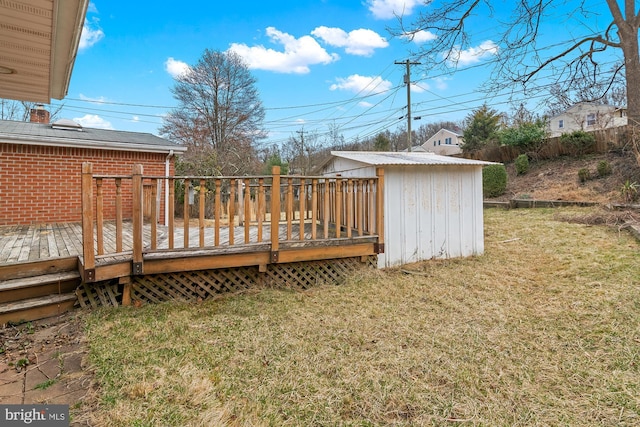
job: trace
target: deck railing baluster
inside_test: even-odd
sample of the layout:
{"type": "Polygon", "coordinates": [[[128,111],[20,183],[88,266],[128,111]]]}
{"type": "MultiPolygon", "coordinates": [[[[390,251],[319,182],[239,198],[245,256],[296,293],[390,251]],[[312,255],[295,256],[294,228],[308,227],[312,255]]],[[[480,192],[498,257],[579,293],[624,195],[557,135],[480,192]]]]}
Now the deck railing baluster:
{"type": "Polygon", "coordinates": [[[205,245],[205,206],[206,186],[206,182],[204,179],[200,179],[199,184],[199,247],[203,248],[205,245]]]}
{"type": "Polygon", "coordinates": [[[300,181],[299,202],[299,209],[300,213],[299,217],[299,228],[300,226],[299,237],[302,242],[305,237],[305,231],[306,205],[306,192],[305,179],[301,177],[300,181]]]}
{"type": "Polygon", "coordinates": [[[116,230],[116,252],[118,253],[122,252],[123,238],[123,224],[122,201],[122,178],[115,178],[116,196],[116,200],[115,205],[116,213],[116,222],[115,226],[116,230]]]}
{"type": "Polygon", "coordinates": [[[347,234],[347,238],[352,238],[353,218],[352,219],[353,211],[353,179],[348,179],[346,183],[346,203],[347,203],[345,215],[345,222],[347,234]]]}
{"type": "Polygon", "coordinates": [[[235,196],[236,186],[230,183],[230,191],[228,220],[229,228],[229,245],[232,246],[235,244],[235,202],[235,196]]]}
{"type": "Polygon", "coordinates": [[[258,204],[256,212],[257,226],[258,227],[257,234],[257,241],[258,243],[262,242],[263,238],[263,222],[266,209],[265,203],[265,199],[264,178],[258,178],[258,193],[257,198],[258,204]]]}
{"type": "Polygon", "coordinates": [[[356,195],[357,199],[356,210],[356,224],[358,231],[358,236],[364,236],[363,215],[363,205],[364,201],[363,192],[364,184],[363,180],[356,180],[356,195]]]}
{"type": "Polygon", "coordinates": [[[187,177],[184,181],[184,186],[183,199],[184,197],[183,208],[184,211],[183,216],[183,234],[184,232],[183,241],[183,248],[189,248],[189,238],[190,206],[189,204],[191,180],[187,177]]]}
{"type": "Polygon", "coordinates": [[[292,230],[293,208],[293,179],[289,177],[287,181],[286,204],[286,216],[285,214],[287,227],[286,237],[287,241],[292,239],[292,230]]]}
{"type": "Polygon", "coordinates": [[[249,179],[245,178],[243,182],[244,186],[244,244],[250,243],[250,235],[251,213],[251,202],[250,183],[249,179]]]}
{"type": "Polygon", "coordinates": [[[311,185],[311,208],[310,206],[311,214],[311,239],[314,240],[317,238],[317,226],[316,221],[317,223],[318,205],[318,179],[314,178],[311,185]]]}
{"type": "Polygon", "coordinates": [[[168,187],[169,185],[169,206],[168,210],[169,214],[168,221],[168,248],[173,250],[174,246],[174,232],[175,210],[175,180],[170,177],[168,187]]]}
{"type": "Polygon", "coordinates": [[[104,231],[103,194],[103,178],[96,178],[96,233],[97,255],[104,255],[104,238],[103,240],[104,231]]]}
{"type": "Polygon", "coordinates": [[[323,217],[324,221],[324,227],[323,231],[325,240],[329,238],[329,233],[330,211],[331,211],[330,204],[330,183],[328,179],[324,179],[324,213],[323,217]]]}
{"type": "Polygon", "coordinates": [[[151,239],[150,246],[152,250],[157,250],[157,226],[158,218],[157,197],[158,179],[152,179],[151,182],[152,185],[151,190],[151,206],[150,225],[151,239]]]}
{"type": "Polygon", "coordinates": [[[214,245],[219,247],[220,243],[220,233],[221,211],[221,179],[215,179],[215,186],[214,209],[214,245]]]}

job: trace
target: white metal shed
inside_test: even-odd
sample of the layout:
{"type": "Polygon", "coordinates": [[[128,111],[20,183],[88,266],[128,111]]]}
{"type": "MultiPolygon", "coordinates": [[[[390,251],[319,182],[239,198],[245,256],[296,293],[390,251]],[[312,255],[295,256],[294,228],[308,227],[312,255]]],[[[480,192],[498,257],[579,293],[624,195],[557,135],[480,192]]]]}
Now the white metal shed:
{"type": "Polygon", "coordinates": [[[376,168],[382,167],[384,171],[384,224],[385,250],[378,258],[378,268],[385,268],[430,259],[441,259],[479,255],[484,252],[482,174],[482,167],[493,163],[438,155],[426,152],[358,152],[334,151],[331,158],[322,168],[322,175],[341,175],[347,177],[368,177],[376,175],[376,168]]]}

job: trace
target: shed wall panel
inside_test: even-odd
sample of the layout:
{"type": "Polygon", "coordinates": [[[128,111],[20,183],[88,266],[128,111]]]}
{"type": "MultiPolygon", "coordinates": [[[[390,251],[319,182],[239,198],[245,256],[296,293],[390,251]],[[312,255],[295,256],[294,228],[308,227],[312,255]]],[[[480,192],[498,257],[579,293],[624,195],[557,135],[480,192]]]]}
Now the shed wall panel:
{"type": "MultiPolygon", "coordinates": [[[[443,259],[478,255],[484,252],[483,233],[482,175],[482,166],[439,165],[411,166],[385,165],[385,216],[384,220],[385,232],[385,253],[378,256],[378,267],[384,268],[431,259],[443,259]]],[[[375,167],[347,159],[337,158],[324,168],[326,174],[340,174],[344,176],[375,176],[375,167]]]]}

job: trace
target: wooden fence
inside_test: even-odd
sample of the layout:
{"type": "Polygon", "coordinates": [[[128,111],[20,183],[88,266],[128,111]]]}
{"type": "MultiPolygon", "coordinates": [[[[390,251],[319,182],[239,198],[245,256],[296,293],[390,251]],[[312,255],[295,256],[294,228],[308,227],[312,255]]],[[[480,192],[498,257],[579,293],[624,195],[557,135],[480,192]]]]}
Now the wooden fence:
{"type": "MultiPolygon", "coordinates": [[[[539,159],[549,159],[567,155],[576,155],[575,148],[566,145],[561,142],[561,137],[548,138],[536,149],[534,150],[511,146],[499,146],[489,147],[470,153],[463,153],[462,157],[478,160],[506,163],[513,161],[520,154],[526,153],[539,159]]],[[[604,129],[588,132],[594,135],[596,143],[581,154],[600,153],[605,153],[614,150],[632,149],[631,142],[633,140],[628,133],[631,129],[627,126],[604,129]]]]}

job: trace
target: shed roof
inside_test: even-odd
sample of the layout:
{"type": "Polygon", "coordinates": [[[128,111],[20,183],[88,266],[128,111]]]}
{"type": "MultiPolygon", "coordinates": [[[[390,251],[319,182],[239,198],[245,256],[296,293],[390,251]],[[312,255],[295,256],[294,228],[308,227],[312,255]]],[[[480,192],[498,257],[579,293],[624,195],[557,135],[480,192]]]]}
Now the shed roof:
{"type": "Polygon", "coordinates": [[[335,151],[331,151],[332,156],[348,159],[369,165],[376,166],[396,165],[413,166],[426,166],[447,165],[470,166],[481,166],[490,165],[496,163],[441,155],[429,152],[377,152],[335,151]]]}
{"type": "Polygon", "coordinates": [[[172,151],[178,153],[186,151],[186,148],[163,138],[147,133],[132,132],[90,128],[74,129],[55,128],[50,124],[0,120],[0,142],[17,144],[55,146],[125,151],[152,152],[170,153],[172,151]]]}

